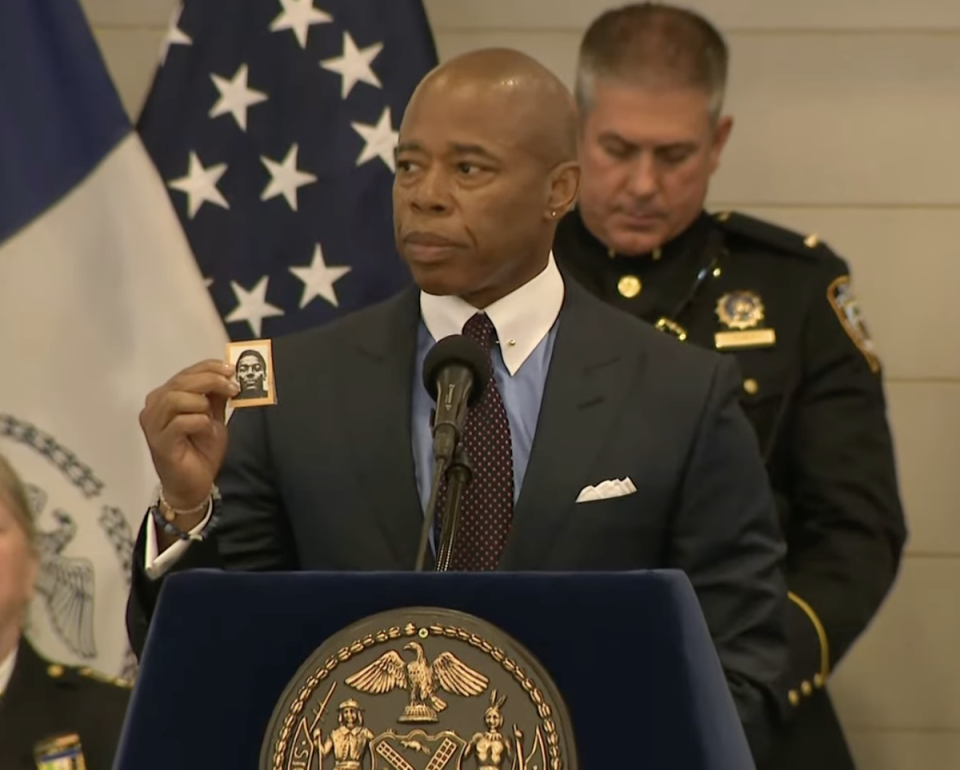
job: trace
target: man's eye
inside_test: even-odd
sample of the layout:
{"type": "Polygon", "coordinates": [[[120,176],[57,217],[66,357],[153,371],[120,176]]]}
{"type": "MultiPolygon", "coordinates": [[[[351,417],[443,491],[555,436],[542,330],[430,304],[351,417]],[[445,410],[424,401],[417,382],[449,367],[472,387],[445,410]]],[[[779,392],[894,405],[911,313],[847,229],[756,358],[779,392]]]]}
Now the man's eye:
{"type": "Polygon", "coordinates": [[[660,153],[660,159],[667,164],[675,165],[684,162],[692,153],[686,149],[679,149],[677,150],[670,150],[660,153]]]}
{"type": "Polygon", "coordinates": [[[623,145],[604,145],[604,149],[609,156],[618,159],[627,159],[631,154],[631,148],[623,145]]]}

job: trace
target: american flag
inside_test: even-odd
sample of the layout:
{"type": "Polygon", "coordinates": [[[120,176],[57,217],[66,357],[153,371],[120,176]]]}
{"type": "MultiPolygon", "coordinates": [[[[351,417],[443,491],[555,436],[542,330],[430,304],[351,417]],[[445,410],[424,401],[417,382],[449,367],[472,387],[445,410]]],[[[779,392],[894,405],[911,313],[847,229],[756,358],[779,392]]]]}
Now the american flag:
{"type": "Polygon", "coordinates": [[[176,8],[162,46],[160,65],[137,128],[166,185],[216,306],[233,340],[278,336],[316,325],[390,296],[411,280],[393,242],[391,198],[397,130],[410,95],[421,78],[437,63],[435,47],[421,0],[188,0],[176,8]]]}

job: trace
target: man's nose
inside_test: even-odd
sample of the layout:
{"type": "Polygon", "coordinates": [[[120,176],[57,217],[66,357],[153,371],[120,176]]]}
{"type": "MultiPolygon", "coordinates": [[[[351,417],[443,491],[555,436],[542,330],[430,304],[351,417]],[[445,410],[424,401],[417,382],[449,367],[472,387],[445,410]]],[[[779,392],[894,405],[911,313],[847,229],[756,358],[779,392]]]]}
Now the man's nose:
{"type": "Polygon", "coordinates": [[[630,170],[628,188],[632,195],[639,198],[649,198],[656,194],[658,187],[658,177],[652,153],[644,152],[638,155],[630,170]]]}
{"type": "Polygon", "coordinates": [[[414,208],[421,213],[445,213],[449,208],[449,184],[443,171],[434,167],[426,171],[413,190],[411,201],[414,208]]]}

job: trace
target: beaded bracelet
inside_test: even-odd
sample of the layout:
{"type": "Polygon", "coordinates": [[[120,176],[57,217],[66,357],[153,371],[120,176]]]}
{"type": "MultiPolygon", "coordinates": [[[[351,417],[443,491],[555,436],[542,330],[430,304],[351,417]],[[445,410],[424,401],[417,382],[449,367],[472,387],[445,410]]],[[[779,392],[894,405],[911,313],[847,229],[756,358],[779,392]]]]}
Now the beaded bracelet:
{"type": "Polygon", "coordinates": [[[222,499],[218,488],[214,485],[207,500],[189,511],[174,510],[165,499],[161,489],[158,495],[158,500],[150,507],[149,511],[159,529],[172,536],[184,541],[201,541],[213,530],[219,521],[219,516],[222,499]],[[210,516],[205,526],[197,533],[191,533],[183,530],[174,524],[173,520],[176,515],[185,515],[202,511],[208,505],[211,509],[210,516]],[[163,507],[174,516],[164,515],[163,507]]]}

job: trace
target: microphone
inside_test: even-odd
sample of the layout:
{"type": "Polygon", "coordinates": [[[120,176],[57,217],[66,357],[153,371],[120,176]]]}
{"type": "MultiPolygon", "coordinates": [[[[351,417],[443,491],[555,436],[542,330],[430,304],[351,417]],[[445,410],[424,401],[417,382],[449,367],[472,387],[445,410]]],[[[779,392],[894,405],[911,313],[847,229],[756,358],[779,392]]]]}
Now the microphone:
{"type": "Polygon", "coordinates": [[[462,335],[451,335],[439,341],[426,356],[423,367],[423,382],[428,392],[437,404],[435,411],[433,427],[433,446],[435,459],[447,461],[451,459],[462,432],[467,410],[478,402],[486,386],[490,372],[490,362],[488,354],[474,340],[462,335]]]}
{"type": "Polygon", "coordinates": [[[459,516],[460,503],[463,491],[472,476],[469,460],[460,442],[468,408],[476,404],[482,395],[491,375],[489,355],[473,340],[462,335],[452,335],[439,341],[426,356],[423,368],[423,384],[437,405],[433,417],[433,448],[435,460],[432,488],[422,528],[415,571],[423,571],[430,534],[434,526],[439,488],[444,478],[449,480],[440,541],[437,545],[436,569],[441,572],[449,567],[459,516]]]}

